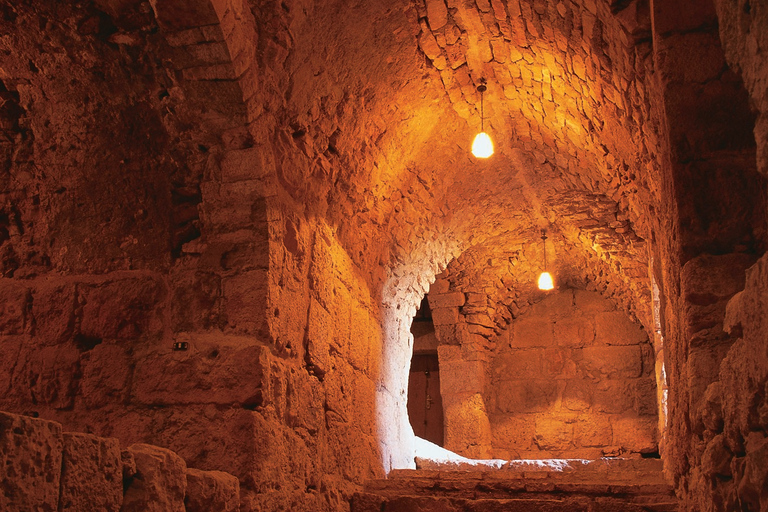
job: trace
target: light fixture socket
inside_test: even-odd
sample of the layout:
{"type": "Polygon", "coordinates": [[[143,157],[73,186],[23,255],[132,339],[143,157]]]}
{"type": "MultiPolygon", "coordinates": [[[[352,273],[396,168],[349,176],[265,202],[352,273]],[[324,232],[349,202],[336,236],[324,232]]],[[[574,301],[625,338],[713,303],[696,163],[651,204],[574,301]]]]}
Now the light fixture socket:
{"type": "Polygon", "coordinates": [[[481,81],[481,84],[477,86],[477,91],[481,93],[483,93],[487,90],[487,86],[483,83],[481,81]]]}

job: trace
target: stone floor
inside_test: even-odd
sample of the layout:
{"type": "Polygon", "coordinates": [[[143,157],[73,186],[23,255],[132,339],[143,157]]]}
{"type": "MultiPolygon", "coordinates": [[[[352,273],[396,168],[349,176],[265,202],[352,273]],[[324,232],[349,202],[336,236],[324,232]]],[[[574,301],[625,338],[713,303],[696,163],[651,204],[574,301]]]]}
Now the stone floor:
{"type": "Polygon", "coordinates": [[[611,512],[668,512],[677,510],[677,502],[671,487],[663,477],[661,460],[655,459],[626,460],[622,459],[602,459],[593,461],[569,460],[535,461],[512,461],[498,468],[463,464],[428,464],[429,469],[393,470],[387,479],[369,481],[362,492],[353,496],[351,512],[611,512]]]}

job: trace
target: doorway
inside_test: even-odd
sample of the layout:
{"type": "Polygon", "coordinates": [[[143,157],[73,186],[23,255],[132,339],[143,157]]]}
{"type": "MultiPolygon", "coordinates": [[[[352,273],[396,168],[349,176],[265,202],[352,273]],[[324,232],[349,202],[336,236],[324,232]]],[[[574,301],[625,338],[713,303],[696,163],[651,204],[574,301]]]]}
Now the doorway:
{"type": "Polygon", "coordinates": [[[438,355],[434,354],[415,354],[412,359],[409,377],[408,396],[408,412],[411,425],[415,435],[440,446],[444,445],[444,426],[442,401],[440,391],[440,381],[438,355]]]}
{"type": "Polygon", "coordinates": [[[410,368],[408,390],[408,402],[407,406],[410,422],[415,435],[440,446],[444,446],[444,430],[443,407],[440,389],[440,377],[435,330],[427,297],[425,296],[413,320],[411,331],[414,337],[414,345],[410,368]]]}

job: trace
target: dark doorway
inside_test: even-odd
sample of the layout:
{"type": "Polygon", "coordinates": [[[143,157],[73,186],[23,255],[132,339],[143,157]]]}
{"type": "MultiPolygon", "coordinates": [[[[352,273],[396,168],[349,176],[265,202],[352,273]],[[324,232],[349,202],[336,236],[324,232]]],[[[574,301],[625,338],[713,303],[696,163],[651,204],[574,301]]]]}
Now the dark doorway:
{"type": "Polygon", "coordinates": [[[437,354],[414,354],[412,359],[409,377],[408,402],[408,411],[411,425],[416,436],[420,437],[440,446],[444,444],[443,408],[440,390],[440,382],[438,358],[437,354]]]}

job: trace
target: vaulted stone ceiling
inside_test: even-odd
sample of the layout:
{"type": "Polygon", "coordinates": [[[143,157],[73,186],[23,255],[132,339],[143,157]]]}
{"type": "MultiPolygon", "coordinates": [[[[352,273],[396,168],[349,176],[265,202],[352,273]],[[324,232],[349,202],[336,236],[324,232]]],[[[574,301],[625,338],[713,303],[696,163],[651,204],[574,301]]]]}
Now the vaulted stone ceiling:
{"type": "Polygon", "coordinates": [[[281,167],[308,170],[308,174],[280,176],[296,199],[311,208],[327,209],[355,258],[386,261],[390,256],[377,254],[379,249],[390,250],[393,258],[407,260],[432,240],[450,241],[472,266],[463,272],[481,274],[498,262],[519,261],[508,272],[518,290],[528,288],[543,263],[540,235],[543,228],[550,232],[550,258],[556,262],[558,281],[581,287],[590,284],[633,309],[648,309],[646,238],[651,231],[643,214],[659,193],[654,167],[654,131],[646,70],[650,65],[650,21],[647,2],[605,4],[600,2],[430,2],[364,2],[351,7],[308,3],[285,4],[275,12],[269,64],[273,90],[283,95],[284,103],[272,106],[286,155],[306,162],[281,167]],[[486,123],[498,150],[487,162],[473,157],[468,148],[480,125],[480,96],[476,89],[484,78],[489,84],[484,98],[486,123]],[[370,241],[360,237],[362,232],[372,233],[370,241]]]}
{"type": "MultiPolygon", "coordinates": [[[[650,100],[659,91],[653,69],[648,1],[537,1],[319,2],[251,2],[251,14],[225,2],[184,4],[102,0],[94,6],[6,7],[5,22],[13,24],[42,8],[43,34],[7,34],[2,75],[9,93],[8,124],[23,120],[26,138],[17,136],[9,152],[27,151],[47,130],[74,136],[60,142],[82,150],[69,153],[71,174],[41,177],[52,182],[40,194],[72,199],[52,207],[66,220],[86,205],[101,232],[118,238],[125,254],[136,244],[121,231],[135,222],[135,233],[151,231],[171,239],[172,254],[179,255],[182,244],[196,236],[200,182],[207,179],[208,157],[229,146],[266,145],[257,178],[274,179],[306,214],[327,218],[354,260],[364,269],[421,264],[437,272],[454,257],[464,253],[463,274],[480,275],[497,262],[509,262],[510,282],[499,284],[498,301],[508,303],[511,289],[519,295],[542,265],[540,233],[546,228],[559,282],[599,290],[624,305],[649,325],[648,241],[661,199],[658,155],[659,107],[650,100]],[[89,194],[116,187],[137,190],[130,180],[172,190],[166,209],[145,197],[132,198],[140,207],[130,216],[82,200],[89,194]],[[487,79],[486,122],[497,146],[497,154],[485,162],[470,156],[469,145],[480,124],[478,83],[487,79]],[[120,131],[127,124],[129,136],[120,155],[71,141],[87,129],[120,131]],[[93,156],[104,161],[84,183],[74,170],[93,156]],[[171,227],[158,226],[151,218],[164,216],[172,209],[171,227]],[[146,148],[153,157],[142,161],[146,148]]],[[[50,254],[33,256],[67,268],[82,265],[88,254],[71,255],[54,241],[50,254]]],[[[69,234],[97,251],[99,238],[74,232],[69,234]]],[[[134,249],[132,267],[147,254],[134,249]]],[[[722,59],[713,59],[702,66],[723,67],[722,59]]]]}
{"type": "MultiPolygon", "coordinates": [[[[525,289],[543,263],[540,234],[546,228],[559,282],[596,288],[646,317],[648,300],[646,239],[650,233],[645,210],[657,200],[659,187],[654,169],[654,126],[649,97],[650,21],[647,2],[600,2],[406,1],[393,2],[252,2],[251,9],[260,19],[250,34],[239,27],[226,48],[216,35],[197,41],[184,28],[212,15],[207,4],[178,11],[159,1],[154,8],[171,48],[159,36],[146,3],[99,1],[101,11],[78,8],[54,22],[39,41],[6,41],[13,53],[3,67],[6,80],[26,82],[30,95],[57,102],[48,114],[65,133],[75,134],[90,124],[108,129],[100,115],[124,124],[126,115],[145,131],[162,172],[129,170],[141,160],[127,155],[116,164],[127,168],[120,180],[174,181],[174,218],[185,218],[171,228],[175,247],[193,236],[194,204],[206,157],[220,118],[248,117],[251,132],[273,141],[276,180],[308,214],[328,217],[353,258],[365,269],[417,260],[434,260],[435,271],[462,252],[472,267],[463,271],[480,275],[497,261],[511,262],[508,284],[500,287],[499,301],[509,302],[508,288],[525,289]],[[253,46],[251,69],[240,77],[241,98],[234,90],[201,86],[195,71],[201,63],[214,68],[236,60],[232,41],[253,46]],[[483,78],[489,83],[484,103],[486,123],[498,150],[487,162],[470,156],[469,145],[480,124],[478,86],[483,78]],[[107,47],[72,53],[64,34],[66,25],[76,29],[81,39],[107,39],[107,47]],[[94,118],[62,106],[84,94],[94,108],[94,118]],[[68,59],[77,63],[71,85],[59,85],[68,59]],[[41,60],[34,55],[35,49],[47,44],[60,49],[41,60]],[[133,67],[129,87],[114,87],[119,74],[133,67]],[[109,115],[111,102],[119,109],[127,96],[131,108],[109,115]],[[100,73],[77,76],[77,66],[100,73]],[[110,69],[99,59],[123,62],[110,69]],[[140,56],[142,44],[149,51],[148,58],[140,56]]],[[[147,203],[135,219],[140,224],[156,206],[147,203]]],[[[66,176],[54,190],[74,190],[66,176]]],[[[117,216],[101,211],[111,224],[117,216]]]]}

